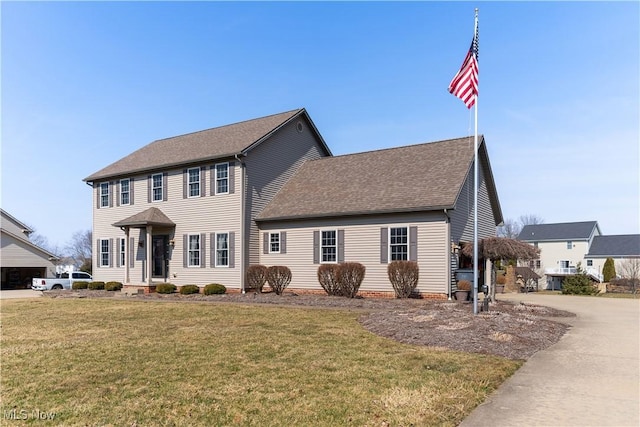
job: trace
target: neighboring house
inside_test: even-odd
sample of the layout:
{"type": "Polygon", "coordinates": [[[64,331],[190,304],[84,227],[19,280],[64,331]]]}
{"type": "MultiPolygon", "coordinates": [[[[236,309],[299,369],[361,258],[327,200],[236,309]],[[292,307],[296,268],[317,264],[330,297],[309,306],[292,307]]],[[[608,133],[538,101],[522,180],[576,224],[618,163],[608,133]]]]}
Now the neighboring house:
{"type": "Polygon", "coordinates": [[[609,257],[613,259],[617,275],[620,276],[624,265],[628,260],[640,258],[640,234],[632,235],[620,235],[598,236],[594,238],[587,254],[584,255],[585,261],[583,264],[588,268],[592,268],[602,273],[605,261],[609,257]]]}
{"type": "Polygon", "coordinates": [[[595,280],[602,281],[602,276],[599,271],[591,266],[585,265],[584,259],[595,238],[602,234],[596,221],[525,225],[517,238],[540,248],[540,259],[529,262],[529,267],[536,271],[541,272],[546,276],[546,289],[561,289],[562,282],[564,277],[576,274],[578,262],[585,272],[595,280]]]}
{"type": "MultiPolygon", "coordinates": [[[[245,271],[251,264],[287,265],[294,273],[290,289],[322,291],[316,276],[319,264],[358,261],[367,267],[362,292],[393,292],[386,273],[386,264],[395,259],[416,260],[420,267],[419,293],[449,295],[453,274],[459,262],[453,247],[473,239],[473,139],[465,138],[336,157],[330,151],[305,109],[301,109],[153,142],[84,179],[94,191],[93,230],[95,245],[93,277],[97,280],[118,280],[129,286],[148,286],[167,281],[177,285],[221,283],[231,289],[245,291],[245,271]]],[[[479,143],[479,238],[494,236],[502,215],[483,137],[479,143]]]]}
{"type": "Polygon", "coordinates": [[[29,235],[34,231],[2,209],[0,209],[1,221],[0,225],[1,237],[0,261],[1,269],[1,285],[2,289],[13,288],[24,288],[30,286],[32,277],[46,277],[55,273],[55,262],[59,258],[29,241],[29,235]]]}

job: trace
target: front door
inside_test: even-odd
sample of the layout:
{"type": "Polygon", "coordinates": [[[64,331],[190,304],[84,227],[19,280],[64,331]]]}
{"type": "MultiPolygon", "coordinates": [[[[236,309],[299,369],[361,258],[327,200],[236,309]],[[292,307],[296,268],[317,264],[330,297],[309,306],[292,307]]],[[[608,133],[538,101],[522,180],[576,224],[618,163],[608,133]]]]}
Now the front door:
{"type": "Polygon", "coordinates": [[[166,264],[167,256],[168,240],[168,236],[164,235],[153,235],[152,238],[152,277],[157,278],[163,278],[166,282],[167,272],[166,264]]]}

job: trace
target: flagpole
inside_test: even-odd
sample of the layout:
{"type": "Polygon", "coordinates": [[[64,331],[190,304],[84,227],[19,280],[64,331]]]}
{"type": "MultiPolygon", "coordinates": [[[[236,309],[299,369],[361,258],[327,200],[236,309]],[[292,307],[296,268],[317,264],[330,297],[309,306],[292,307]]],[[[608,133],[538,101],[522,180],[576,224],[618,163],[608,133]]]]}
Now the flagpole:
{"type": "MultiPolygon", "coordinates": [[[[475,97],[475,104],[474,113],[475,117],[474,134],[474,237],[473,246],[474,250],[473,257],[473,275],[474,279],[473,294],[473,310],[474,314],[478,314],[478,95],[476,92],[475,97]]],[[[477,34],[478,20],[478,8],[475,9],[474,34],[477,34]]]]}

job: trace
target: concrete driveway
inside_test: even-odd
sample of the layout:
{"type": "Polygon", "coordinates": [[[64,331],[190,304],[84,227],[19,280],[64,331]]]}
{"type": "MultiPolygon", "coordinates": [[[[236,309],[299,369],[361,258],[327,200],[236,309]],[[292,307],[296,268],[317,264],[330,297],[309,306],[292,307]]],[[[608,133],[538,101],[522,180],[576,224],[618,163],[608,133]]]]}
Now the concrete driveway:
{"type": "Polygon", "coordinates": [[[42,297],[42,292],[29,289],[19,289],[15,290],[0,290],[0,299],[6,299],[27,298],[42,297]]]}
{"type": "Polygon", "coordinates": [[[640,426],[640,300],[585,297],[561,295],[543,295],[533,293],[529,294],[501,294],[498,299],[529,302],[570,311],[577,314],[576,318],[561,319],[573,326],[558,343],[534,355],[486,401],[472,412],[460,425],[465,427],[474,426],[640,426]]]}

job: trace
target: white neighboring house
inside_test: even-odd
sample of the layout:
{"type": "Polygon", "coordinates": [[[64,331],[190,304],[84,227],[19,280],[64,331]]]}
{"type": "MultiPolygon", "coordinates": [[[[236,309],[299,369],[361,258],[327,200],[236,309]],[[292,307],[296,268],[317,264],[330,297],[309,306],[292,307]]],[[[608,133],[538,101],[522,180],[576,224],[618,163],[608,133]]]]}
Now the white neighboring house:
{"type": "Polygon", "coordinates": [[[14,288],[25,288],[31,285],[32,277],[46,277],[56,272],[55,262],[59,259],[55,255],[37,246],[29,240],[29,235],[34,231],[2,209],[0,209],[1,224],[0,228],[1,234],[0,262],[1,268],[1,289],[14,288]]]}
{"type": "Polygon", "coordinates": [[[632,234],[630,235],[622,235],[598,236],[594,238],[588,252],[585,256],[585,264],[588,268],[592,268],[601,273],[605,262],[608,257],[613,258],[617,276],[620,277],[625,262],[630,259],[640,259],[640,234],[632,234]]]}
{"type": "Polygon", "coordinates": [[[561,289],[562,282],[564,277],[576,274],[578,263],[591,278],[600,282],[602,281],[601,269],[599,270],[584,260],[594,241],[602,234],[597,221],[578,222],[528,225],[524,226],[518,237],[519,240],[529,243],[540,249],[540,259],[531,262],[529,266],[534,270],[543,272],[546,278],[546,285],[543,289],[556,290],[561,289]]]}

